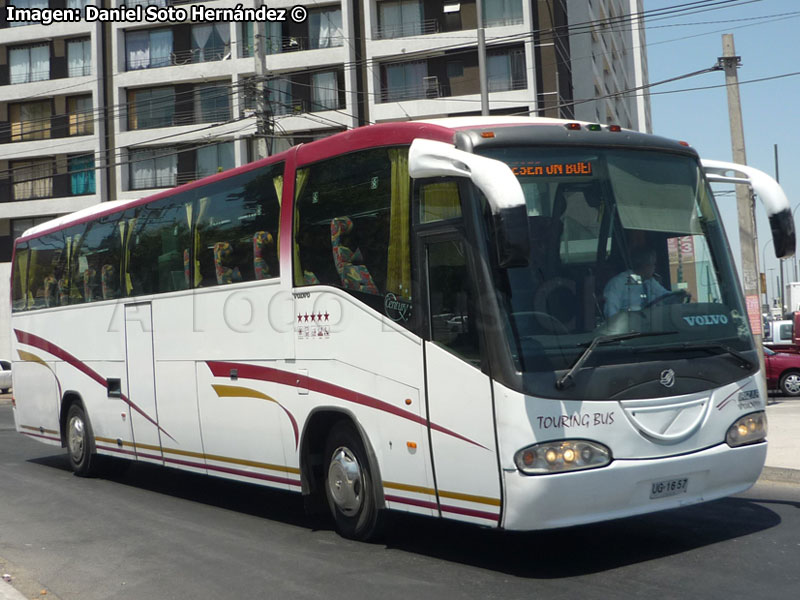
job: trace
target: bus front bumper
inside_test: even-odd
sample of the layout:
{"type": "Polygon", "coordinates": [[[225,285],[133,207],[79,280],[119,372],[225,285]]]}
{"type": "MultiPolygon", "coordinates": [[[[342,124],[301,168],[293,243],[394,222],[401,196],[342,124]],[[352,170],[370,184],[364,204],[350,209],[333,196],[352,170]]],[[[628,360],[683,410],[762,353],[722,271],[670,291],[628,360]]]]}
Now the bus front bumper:
{"type": "Polygon", "coordinates": [[[505,473],[506,494],[502,527],[511,530],[531,530],[564,527],[619,518],[696,504],[741,492],[751,487],[759,477],[766,457],[767,443],[763,442],[733,449],[725,444],[687,455],[647,460],[616,460],[606,467],[590,470],[539,476],[527,476],[517,471],[505,473]]]}

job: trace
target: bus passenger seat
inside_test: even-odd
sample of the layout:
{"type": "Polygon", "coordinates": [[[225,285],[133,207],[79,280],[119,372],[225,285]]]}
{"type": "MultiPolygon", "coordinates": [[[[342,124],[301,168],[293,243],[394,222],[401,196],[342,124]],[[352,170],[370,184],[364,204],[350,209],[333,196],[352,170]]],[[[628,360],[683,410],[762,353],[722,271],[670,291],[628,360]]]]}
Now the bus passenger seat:
{"type": "Polygon", "coordinates": [[[58,305],[57,282],[56,278],[52,275],[48,275],[44,280],[44,298],[46,307],[53,307],[58,305]]]}
{"type": "Polygon", "coordinates": [[[83,272],[83,293],[84,301],[88,303],[94,301],[94,290],[96,286],[96,270],[90,267],[83,272]]]}
{"type": "Polygon", "coordinates": [[[103,299],[112,299],[118,297],[118,283],[119,283],[116,270],[114,266],[110,264],[104,264],[101,270],[101,291],[103,299]]]}
{"type": "Polygon", "coordinates": [[[344,244],[345,240],[349,237],[353,229],[353,223],[350,217],[337,217],[331,220],[331,242],[334,262],[344,288],[377,295],[380,293],[371,276],[368,269],[365,265],[360,249],[353,250],[344,244]]]}
{"type": "Polygon", "coordinates": [[[268,246],[272,246],[274,242],[273,237],[269,232],[261,231],[257,231],[253,236],[252,240],[253,246],[253,262],[255,277],[256,280],[264,279],[270,276],[270,272],[269,267],[264,257],[264,252],[268,246]]]}
{"type": "Polygon", "coordinates": [[[217,284],[227,284],[242,281],[242,277],[238,267],[230,267],[228,264],[233,254],[233,249],[230,242],[218,242],[214,244],[214,260],[217,284]]]}
{"type": "Polygon", "coordinates": [[[183,250],[183,268],[185,284],[187,289],[191,286],[191,269],[190,252],[188,248],[183,250]]]}

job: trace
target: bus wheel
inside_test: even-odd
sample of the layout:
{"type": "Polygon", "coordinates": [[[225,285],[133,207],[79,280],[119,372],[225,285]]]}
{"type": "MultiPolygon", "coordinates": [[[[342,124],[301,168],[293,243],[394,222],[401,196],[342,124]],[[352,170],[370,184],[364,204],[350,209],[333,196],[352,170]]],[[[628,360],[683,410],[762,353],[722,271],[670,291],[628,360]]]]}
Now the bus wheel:
{"type": "Polygon", "coordinates": [[[66,426],[66,440],[70,465],[75,475],[87,477],[94,475],[97,470],[96,466],[97,460],[94,450],[94,442],[91,427],[84,410],[79,404],[75,403],[70,406],[67,417],[66,426]]]}
{"type": "Polygon", "coordinates": [[[325,486],[327,501],[335,522],[336,530],[344,537],[364,541],[368,541],[379,536],[383,517],[377,507],[375,488],[363,443],[359,435],[350,423],[345,421],[335,424],[327,439],[325,455],[327,459],[325,486]]]}

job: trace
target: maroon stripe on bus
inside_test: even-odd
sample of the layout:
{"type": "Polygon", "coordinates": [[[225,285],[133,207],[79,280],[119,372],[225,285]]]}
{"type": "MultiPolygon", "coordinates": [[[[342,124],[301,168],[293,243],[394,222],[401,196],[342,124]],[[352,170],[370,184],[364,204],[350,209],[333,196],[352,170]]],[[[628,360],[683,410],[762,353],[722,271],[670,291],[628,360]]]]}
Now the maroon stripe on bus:
{"type": "Polygon", "coordinates": [[[384,495],[385,500],[398,503],[436,510],[440,510],[444,512],[456,514],[498,522],[499,520],[499,514],[492,513],[465,508],[446,505],[437,506],[437,503],[391,495],[384,495]]]}
{"type": "MultiPolygon", "coordinates": [[[[14,331],[17,338],[20,343],[32,346],[45,351],[69,364],[102,386],[107,389],[107,380],[98,373],[89,367],[70,353],[56,345],[34,334],[15,329],[14,331]]],[[[171,435],[158,425],[156,421],[148,415],[137,405],[129,399],[124,394],[120,394],[120,398],[133,409],[137,412],[171,439],[175,441],[171,435]]]]}
{"type": "Polygon", "coordinates": [[[382,400],[333,384],[324,381],[274,368],[237,363],[216,361],[206,361],[214,377],[229,377],[231,369],[237,369],[239,379],[251,379],[272,382],[305,389],[378,410],[403,418],[424,426],[430,425],[431,429],[456,438],[487,450],[485,446],[455,432],[427,420],[414,413],[402,409],[382,400]]]}

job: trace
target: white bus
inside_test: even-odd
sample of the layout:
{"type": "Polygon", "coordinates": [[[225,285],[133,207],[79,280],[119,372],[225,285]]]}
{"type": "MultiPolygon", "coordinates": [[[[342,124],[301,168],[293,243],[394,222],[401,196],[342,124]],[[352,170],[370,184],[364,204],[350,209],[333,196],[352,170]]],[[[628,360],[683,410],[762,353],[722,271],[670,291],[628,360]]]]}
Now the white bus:
{"type": "MultiPolygon", "coordinates": [[[[380,124],[349,131],[140,200],[110,202],[33,228],[16,241],[12,279],[15,421],[20,434],[66,449],[75,474],[92,475],[107,457],[118,457],[300,492],[313,505],[329,510],[341,535],[364,540],[376,535],[388,509],[512,530],[556,528],[676,507],[737,493],[756,482],[766,457],[765,387],[730,251],[704,169],[695,151],[683,143],[603,125],[542,119],[497,117],[380,124]]],[[[794,231],[787,201],[763,175],[738,169],[737,182],[749,176],[769,211],[778,256],[794,252],[794,231]]],[[[732,165],[708,164],[718,180],[732,165]]]]}

